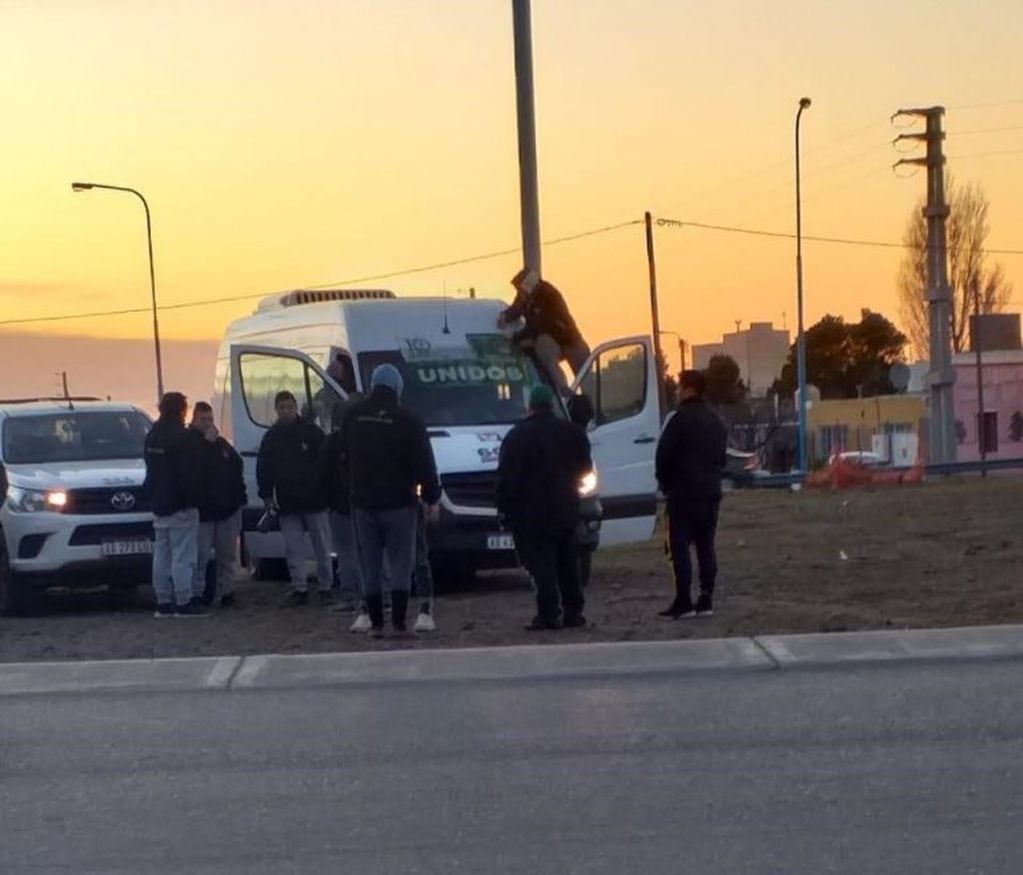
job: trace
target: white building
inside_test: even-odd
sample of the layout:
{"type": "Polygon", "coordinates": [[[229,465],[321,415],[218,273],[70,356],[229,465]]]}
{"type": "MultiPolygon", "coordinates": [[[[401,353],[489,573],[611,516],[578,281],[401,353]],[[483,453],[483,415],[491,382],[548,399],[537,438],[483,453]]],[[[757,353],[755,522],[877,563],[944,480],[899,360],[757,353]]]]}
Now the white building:
{"type": "Polygon", "coordinates": [[[699,344],[692,346],[693,364],[694,369],[705,369],[715,355],[728,355],[738,364],[742,379],[753,397],[764,397],[774,382],[780,375],[789,353],[790,339],[788,330],[776,329],[771,322],[752,322],[748,329],[724,334],[721,343],[699,344]]]}

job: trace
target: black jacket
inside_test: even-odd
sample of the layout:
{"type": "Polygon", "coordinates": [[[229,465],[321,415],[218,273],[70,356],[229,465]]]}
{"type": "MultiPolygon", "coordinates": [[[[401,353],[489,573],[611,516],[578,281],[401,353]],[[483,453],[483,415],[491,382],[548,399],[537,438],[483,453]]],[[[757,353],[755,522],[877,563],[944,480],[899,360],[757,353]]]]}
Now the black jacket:
{"type": "Polygon", "coordinates": [[[504,317],[509,320],[525,317],[526,326],[512,338],[517,342],[532,339],[544,334],[549,335],[564,349],[583,342],[582,336],[571,314],[563,297],[556,287],[542,279],[532,292],[525,296],[520,295],[504,313],[504,317]]]}
{"type": "Polygon", "coordinates": [[[656,478],[660,489],[672,502],[696,502],[722,499],[721,476],[726,463],[727,430],[719,416],[700,399],[692,399],[681,403],[663,430],[656,452],[656,478]]]}
{"type": "Polygon", "coordinates": [[[350,486],[345,468],[346,458],[344,443],[345,435],[341,430],[330,433],[325,440],[321,454],[321,482],[324,487],[325,495],[330,509],[343,515],[349,515],[351,511],[350,486]]]}
{"type": "Polygon", "coordinates": [[[284,515],[322,512],[327,507],[320,475],[319,465],[324,435],[317,425],[301,417],[288,423],[278,422],[271,427],[261,442],[257,462],[257,477],[259,497],[264,500],[276,498],[277,507],[284,515]]]}
{"type": "Polygon", "coordinates": [[[9,483],[6,471],[6,467],[0,461],[0,506],[6,501],[7,494],[9,487],[9,483]]]}
{"type": "Polygon", "coordinates": [[[201,454],[200,437],[181,422],[161,418],[153,425],[145,440],[145,455],[146,475],[144,489],[155,516],[170,516],[180,511],[199,507],[201,499],[201,454]]]}
{"type": "Polygon", "coordinates": [[[575,528],[579,518],[579,488],[581,478],[593,468],[589,441],[584,431],[577,426],[558,418],[549,410],[533,414],[516,425],[505,438],[501,447],[498,471],[497,508],[507,519],[513,531],[532,533],[557,533],[575,528]]]}
{"type": "Polygon", "coordinates": [[[243,460],[228,441],[221,437],[212,442],[205,439],[201,433],[195,432],[200,440],[201,476],[200,520],[204,522],[217,522],[225,520],[247,504],[247,494],[244,482],[243,460]]]}
{"type": "Polygon", "coordinates": [[[385,510],[413,506],[418,502],[417,485],[421,490],[421,498],[427,505],[439,501],[441,491],[433,453],[426,427],[420,418],[409,410],[400,406],[393,390],[377,386],[367,398],[350,407],[342,426],[343,438],[344,474],[350,487],[351,502],[354,507],[369,510],[385,510]]]}

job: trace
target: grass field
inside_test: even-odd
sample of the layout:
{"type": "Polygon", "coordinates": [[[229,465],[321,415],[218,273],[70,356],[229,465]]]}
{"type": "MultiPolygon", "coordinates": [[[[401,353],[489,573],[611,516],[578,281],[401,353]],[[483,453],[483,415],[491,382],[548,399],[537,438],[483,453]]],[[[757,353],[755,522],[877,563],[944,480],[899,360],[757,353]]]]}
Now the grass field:
{"type": "Polygon", "coordinates": [[[939,481],[922,486],[843,492],[734,492],[724,499],[719,537],[721,571],[715,618],[672,622],[655,616],[671,599],[670,577],[660,541],[599,551],[587,597],[588,629],[527,634],[522,627],[534,613],[529,581],[523,574],[483,575],[471,588],[439,597],[435,610],[440,631],[416,640],[373,642],[346,632],[350,618],[316,607],[281,609],[282,592],[277,585],[243,580],[238,589],[240,608],[191,622],[153,620],[144,595],[135,604],[111,611],[102,595],[53,600],[44,616],[0,620],[0,660],[81,659],[474,646],[539,642],[613,641],[1009,623],[1023,623],[1023,477],[939,481]]]}

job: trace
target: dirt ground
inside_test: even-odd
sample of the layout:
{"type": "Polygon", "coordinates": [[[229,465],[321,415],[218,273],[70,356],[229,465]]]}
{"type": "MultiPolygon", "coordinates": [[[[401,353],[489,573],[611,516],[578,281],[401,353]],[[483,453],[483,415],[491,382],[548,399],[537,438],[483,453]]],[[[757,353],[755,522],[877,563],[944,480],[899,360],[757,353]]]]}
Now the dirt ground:
{"type": "Polygon", "coordinates": [[[713,619],[670,621],[655,616],[671,600],[670,578],[659,541],[598,552],[587,597],[588,629],[528,634],[523,627],[534,612],[529,581],[522,573],[480,576],[471,588],[438,596],[435,611],[439,631],[413,640],[374,641],[346,632],[352,618],[319,607],[283,608],[280,585],[243,580],[237,589],[240,607],[193,621],[153,620],[149,592],[141,592],[131,604],[113,607],[102,593],[51,597],[44,615],[22,618],[0,618],[0,661],[88,659],[481,646],[536,643],[678,639],[758,634],[1023,623],[1023,478],[995,477],[985,480],[943,481],[922,486],[829,493],[771,491],[730,493],[724,501],[719,538],[721,572],[713,619]]]}

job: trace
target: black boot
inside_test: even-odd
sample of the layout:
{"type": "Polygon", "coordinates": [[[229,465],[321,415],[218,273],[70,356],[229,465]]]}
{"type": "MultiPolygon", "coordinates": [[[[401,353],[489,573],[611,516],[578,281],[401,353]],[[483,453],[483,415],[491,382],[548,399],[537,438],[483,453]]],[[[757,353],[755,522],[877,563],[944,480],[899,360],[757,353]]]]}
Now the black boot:
{"type": "Polygon", "coordinates": [[[366,609],[371,621],[372,627],[371,634],[378,637],[383,634],[384,628],[384,608],[382,595],[367,596],[365,600],[366,609]]]}
{"type": "Polygon", "coordinates": [[[396,590],[392,590],[391,595],[391,601],[392,625],[395,631],[402,633],[407,631],[406,621],[409,598],[409,592],[396,590]]]}

